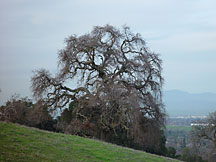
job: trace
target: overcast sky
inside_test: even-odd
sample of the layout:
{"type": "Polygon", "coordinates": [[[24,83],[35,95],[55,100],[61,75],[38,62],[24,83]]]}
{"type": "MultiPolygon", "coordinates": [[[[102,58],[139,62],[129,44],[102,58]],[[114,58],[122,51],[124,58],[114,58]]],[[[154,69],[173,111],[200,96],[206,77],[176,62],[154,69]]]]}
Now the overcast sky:
{"type": "Polygon", "coordinates": [[[13,93],[18,93],[22,96],[31,96],[30,81],[33,69],[45,68],[54,73],[57,67],[57,63],[58,51],[64,47],[64,39],[73,34],[84,34],[91,31],[93,26],[100,25],[110,24],[119,28],[125,24],[131,27],[132,31],[140,33],[147,42],[151,50],[160,54],[163,61],[163,75],[165,79],[164,90],[178,89],[194,93],[211,92],[216,93],[216,0],[106,0],[36,0],[1,0],[0,5],[0,104],[3,104],[13,93]]]}

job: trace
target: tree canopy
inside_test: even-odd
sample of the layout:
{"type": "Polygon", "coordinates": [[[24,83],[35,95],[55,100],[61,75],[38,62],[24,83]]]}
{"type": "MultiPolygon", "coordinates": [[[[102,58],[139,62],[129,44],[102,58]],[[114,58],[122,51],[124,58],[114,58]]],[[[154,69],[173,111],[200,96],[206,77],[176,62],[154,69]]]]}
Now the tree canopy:
{"type": "MultiPolygon", "coordinates": [[[[164,112],[161,93],[163,82],[163,78],[161,74],[162,68],[162,62],[158,54],[150,51],[146,45],[145,41],[140,34],[134,34],[127,25],[120,30],[110,25],[96,26],[90,33],[79,36],[73,35],[67,38],[65,48],[59,51],[58,59],[59,69],[55,76],[51,75],[50,72],[44,69],[36,70],[32,79],[32,85],[33,95],[39,99],[43,99],[52,110],[66,107],[72,103],[71,110],[73,118],[71,123],[75,122],[77,127],[78,123],[83,126],[78,128],[76,133],[82,130],[84,124],[100,130],[100,134],[94,135],[100,138],[106,138],[104,137],[109,131],[116,135],[118,131],[125,131],[127,135],[134,137],[136,132],[149,132],[143,130],[148,130],[156,128],[163,126],[164,122],[164,112]]],[[[137,136],[137,140],[143,138],[143,135],[137,136]]],[[[75,127],[72,128],[74,133],[75,127]]]]}

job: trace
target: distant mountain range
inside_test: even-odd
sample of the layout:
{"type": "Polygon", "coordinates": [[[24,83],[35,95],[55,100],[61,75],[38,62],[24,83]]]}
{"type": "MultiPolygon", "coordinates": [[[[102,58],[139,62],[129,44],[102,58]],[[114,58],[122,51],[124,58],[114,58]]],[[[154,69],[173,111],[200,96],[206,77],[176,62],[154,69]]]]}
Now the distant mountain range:
{"type": "Polygon", "coordinates": [[[168,91],[163,91],[163,99],[165,106],[167,114],[171,117],[178,116],[200,116],[207,115],[211,112],[212,112],[216,111],[216,94],[214,93],[198,93],[200,94],[190,93],[178,90],[170,90],[168,91]]]}

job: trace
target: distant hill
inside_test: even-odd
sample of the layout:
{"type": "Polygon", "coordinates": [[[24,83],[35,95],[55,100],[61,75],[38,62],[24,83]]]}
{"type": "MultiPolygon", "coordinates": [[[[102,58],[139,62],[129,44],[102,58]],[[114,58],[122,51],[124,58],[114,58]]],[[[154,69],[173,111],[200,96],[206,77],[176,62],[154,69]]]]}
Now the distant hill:
{"type": "Polygon", "coordinates": [[[151,162],[164,162],[171,161],[173,162],[177,160],[151,154],[144,152],[118,146],[100,141],[81,137],[52,132],[44,131],[37,129],[4,122],[0,122],[0,161],[5,162],[10,161],[35,162],[46,161],[53,162],[57,161],[72,162],[72,161],[77,162],[81,161],[84,162],[91,162],[104,161],[117,162],[128,161],[133,162],[140,161],[151,162]]]}
{"type": "Polygon", "coordinates": [[[200,116],[207,115],[211,112],[216,111],[216,94],[212,93],[202,93],[198,94],[190,93],[178,90],[170,90],[168,91],[164,91],[163,94],[163,100],[165,104],[168,115],[172,117],[175,116],[190,116],[188,115],[195,116],[200,116]]]}

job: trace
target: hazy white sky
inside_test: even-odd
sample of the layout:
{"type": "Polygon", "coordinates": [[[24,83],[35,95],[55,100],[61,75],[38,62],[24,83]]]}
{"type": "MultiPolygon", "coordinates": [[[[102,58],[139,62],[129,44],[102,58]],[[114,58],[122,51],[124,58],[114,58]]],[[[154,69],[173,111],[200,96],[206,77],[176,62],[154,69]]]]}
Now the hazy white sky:
{"type": "Polygon", "coordinates": [[[160,53],[163,60],[163,75],[165,79],[164,89],[168,90],[173,89],[178,89],[196,93],[207,92],[216,92],[216,0],[105,0],[57,0],[0,0],[0,88],[2,91],[0,94],[0,105],[13,94],[18,93],[24,96],[31,96],[30,81],[33,70],[40,68],[46,68],[55,73],[57,65],[58,50],[64,47],[64,39],[73,34],[83,34],[91,31],[92,27],[96,25],[104,25],[108,23],[119,28],[126,23],[135,32],[140,33],[147,42],[151,50],[155,52],[160,53]]]}

